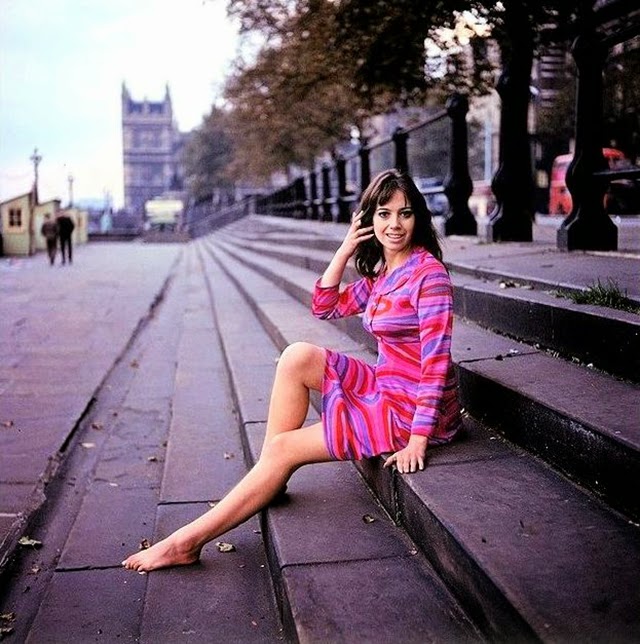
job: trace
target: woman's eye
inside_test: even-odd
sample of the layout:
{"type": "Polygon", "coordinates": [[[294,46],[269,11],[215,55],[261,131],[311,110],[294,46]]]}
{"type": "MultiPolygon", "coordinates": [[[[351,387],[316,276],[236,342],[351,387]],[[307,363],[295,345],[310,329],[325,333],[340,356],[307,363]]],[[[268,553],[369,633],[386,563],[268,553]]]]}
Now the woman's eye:
{"type": "Polygon", "coordinates": [[[379,218],[386,219],[389,215],[389,213],[385,211],[381,211],[381,212],[376,213],[379,218]]]}
{"type": "Polygon", "coordinates": [[[404,219],[408,219],[414,216],[412,211],[404,211],[406,212],[402,212],[401,215],[404,219]]]}

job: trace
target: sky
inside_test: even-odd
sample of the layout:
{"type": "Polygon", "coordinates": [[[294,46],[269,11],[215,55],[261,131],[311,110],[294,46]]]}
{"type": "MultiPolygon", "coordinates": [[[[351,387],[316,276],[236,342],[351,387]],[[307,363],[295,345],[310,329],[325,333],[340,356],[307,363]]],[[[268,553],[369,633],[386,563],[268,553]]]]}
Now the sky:
{"type": "Polygon", "coordinates": [[[162,100],[167,83],[171,93],[175,119],[180,131],[188,131],[199,125],[217,99],[239,44],[236,26],[226,16],[226,0],[0,0],[0,193],[0,201],[29,191],[35,174],[31,157],[36,147],[42,159],[38,167],[40,200],[60,198],[65,206],[69,198],[69,176],[73,176],[73,200],[102,199],[108,190],[116,208],[123,204],[121,124],[121,88],[124,80],[134,100],[162,100]]]}

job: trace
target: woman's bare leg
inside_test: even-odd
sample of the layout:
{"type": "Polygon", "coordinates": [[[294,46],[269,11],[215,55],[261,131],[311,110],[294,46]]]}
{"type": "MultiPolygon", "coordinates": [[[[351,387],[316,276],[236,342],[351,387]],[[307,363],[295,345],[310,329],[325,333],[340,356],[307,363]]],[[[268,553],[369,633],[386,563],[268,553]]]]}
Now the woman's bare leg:
{"type": "Polygon", "coordinates": [[[202,547],[208,542],[240,524],[258,512],[282,489],[293,472],[304,464],[328,461],[332,459],[326,447],[322,423],[317,423],[299,430],[279,433],[266,442],[258,462],[245,476],[219,503],[206,513],[148,549],[129,556],[123,563],[124,568],[144,572],[169,566],[190,564],[198,560],[202,547]]]}
{"type": "Polygon", "coordinates": [[[326,360],[325,350],[312,344],[303,342],[297,342],[288,346],[283,352],[278,363],[271,395],[265,438],[265,443],[276,435],[280,433],[300,428],[304,422],[308,412],[309,402],[309,389],[320,390],[324,373],[326,360]]]}

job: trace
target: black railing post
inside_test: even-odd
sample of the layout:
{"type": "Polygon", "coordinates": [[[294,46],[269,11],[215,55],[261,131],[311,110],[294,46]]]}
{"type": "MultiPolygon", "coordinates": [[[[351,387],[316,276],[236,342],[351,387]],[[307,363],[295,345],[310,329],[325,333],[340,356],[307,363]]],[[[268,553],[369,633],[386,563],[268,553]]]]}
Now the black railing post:
{"type": "Polygon", "coordinates": [[[347,188],[346,171],[346,160],[342,157],[338,157],[336,160],[336,168],[338,183],[338,212],[337,221],[341,223],[348,223],[350,220],[349,204],[347,188]]]}
{"type": "Polygon", "coordinates": [[[331,188],[330,175],[330,168],[327,164],[323,164],[322,169],[322,186],[323,190],[322,205],[323,210],[322,221],[333,221],[331,188]]]}
{"type": "Polygon", "coordinates": [[[607,165],[602,152],[603,134],[603,82],[602,75],[607,53],[605,47],[598,40],[593,28],[591,10],[589,6],[582,33],[577,37],[572,48],[572,54],[577,66],[577,87],[575,141],[575,153],[566,176],[566,182],[572,198],[572,211],[562,223],[557,234],[557,247],[563,250],[617,250],[617,228],[605,211],[603,198],[607,188],[607,182],[594,176],[594,172],[605,170],[607,165]]]}
{"type": "Polygon", "coordinates": [[[318,189],[317,174],[314,168],[314,170],[310,172],[310,217],[312,220],[316,220],[319,218],[318,197],[318,189]]]}
{"type": "Polygon", "coordinates": [[[409,172],[407,141],[409,135],[405,130],[398,126],[394,132],[392,137],[395,148],[395,168],[402,172],[409,172]]]}
{"type": "Polygon", "coordinates": [[[306,214],[306,188],[303,177],[298,177],[294,183],[294,198],[295,200],[293,216],[296,218],[305,218],[306,214]]]}
{"type": "Polygon", "coordinates": [[[466,115],[468,111],[468,101],[466,97],[456,93],[449,98],[446,105],[447,113],[451,120],[451,144],[450,169],[444,183],[444,191],[448,199],[450,207],[450,213],[445,222],[445,235],[477,235],[477,225],[474,217],[469,208],[468,201],[473,191],[473,185],[469,171],[466,115]]]}
{"type": "Polygon", "coordinates": [[[360,194],[367,188],[371,180],[370,163],[370,150],[364,142],[360,146],[358,154],[360,158],[360,194]]]}
{"type": "Polygon", "coordinates": [[[509,13],[507,21],[510,50],[496,88],[501,99],[500,134],[500,156],[499,167],[492,181],[492,187],[497,203],[485,230],[486,241],[531,241],[534,215],[534,186],[528,126],[528,116],[531,72],[533,60],[533,33],[530,20],[515,2],[505,3],[505,11],[509,13]]]}

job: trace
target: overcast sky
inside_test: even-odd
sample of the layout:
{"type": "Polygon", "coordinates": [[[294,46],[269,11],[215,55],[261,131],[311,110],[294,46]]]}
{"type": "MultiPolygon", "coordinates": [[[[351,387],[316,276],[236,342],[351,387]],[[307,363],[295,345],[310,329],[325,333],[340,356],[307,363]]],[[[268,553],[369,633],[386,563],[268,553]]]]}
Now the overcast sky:
{"type": "Polygon", "coordinates": [[[39,167],[40,199],[59,197],[66,203],[69,194],[67,177],[73,175],[73,199],[102,198],[105,189],[112,193],[116,206],[122,205],[121,84],[125,81],[134,100],[162,100],[165,84],[169,83],[177,125],[183,132],[197,126],[219,95],[224,78],[238,46],[237,29],[226,17],[224,0],[0,0],[0,200],[29,191],[33,178],[33,165],[30,158],[36,146],[43,159],[39,167]]]}

